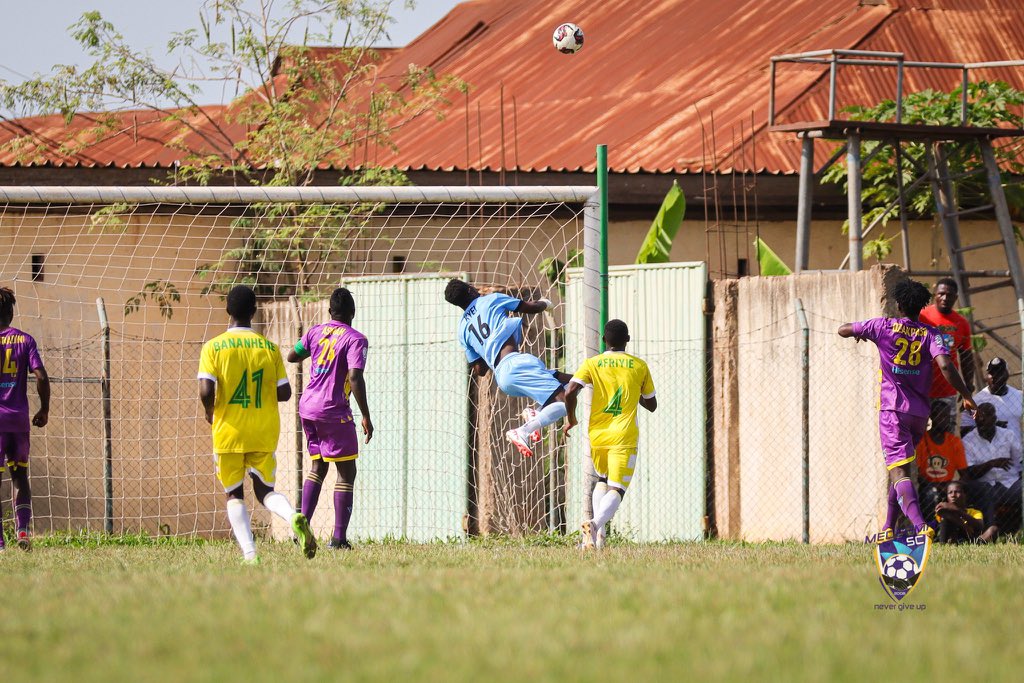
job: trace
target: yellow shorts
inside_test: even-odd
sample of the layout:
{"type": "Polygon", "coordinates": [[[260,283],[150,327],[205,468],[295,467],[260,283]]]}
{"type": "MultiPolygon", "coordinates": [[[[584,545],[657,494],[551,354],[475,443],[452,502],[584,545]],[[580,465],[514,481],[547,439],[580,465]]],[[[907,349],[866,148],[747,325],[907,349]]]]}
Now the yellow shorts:
{"type": "Polygon", "coordinates": [[[637,448],[632,446],[624,447],[604,447],[592,448],[592,457],[595,470],[600,477],[607,478],[608,486],[624,491],[628,488],[634,472],[636,464],[637,448]]]}
{"type": "Polygon", "coordinates": [[[229,453],[215,454],[216,472],[218,480],[227,493],[242,485],[247,471],[253,474],[268,486],[274,486],[276,478],[276,455],[271,452],[251,452],[247,453],[229,453]]]}

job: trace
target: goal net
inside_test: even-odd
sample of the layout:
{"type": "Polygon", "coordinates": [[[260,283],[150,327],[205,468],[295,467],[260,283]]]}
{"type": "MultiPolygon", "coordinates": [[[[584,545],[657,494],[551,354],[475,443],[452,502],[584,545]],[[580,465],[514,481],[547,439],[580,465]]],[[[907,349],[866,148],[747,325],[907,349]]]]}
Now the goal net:
{"type": "MultiPolygon", "coordinates": [[[[566,528],[566,447],[559,432],[549,427],[533,458],[524,459],[504,440],[528,402],[501,395],[490,376],[472,379],[455,335],[460,311],[443,300],[448,278],[464,277],[484,292],[498,290],[526,299],[545,297],[557,303],[552,311],[525,319],[523,349],[568,372],[567,341],[593,352],[598,336],[598,208],[594,187],[89,188],[0,188],[1,280],[17,294],[14,326],[35,336],[53,385],[49,425],[31,432],[31,466],[35,532],[78,529],[212,536],[229,533],[221,491],[214,476],[210,429],[201,416],[196,379],[201,345],[227,328],[224,294],[235,283],[253,286],[261,303],[254,325],[286,353],[310,326],[326,321],[329,293],[340,284],[352,290],[357,306],[354,327],[368,336],[367,394],[376,430],[372,443],[360,446],[351,534],[357,538],[447,539],[470,533],[526,534],[566,528]],[[574,306],[571,320],[563,303],[569,269],[583,266],[584,307],[574,306]]],[[[297,416],[297,396],[280,406],[277,485],[294,503],[310,463],[297,416]]],[[[333,524],[331,468],[313,524],[323,537],[333,524]]],[[[307,365],[287,364],[296,393],[301,392],[307,365]]],[[[0,495],[10,501],[10,481],[6,476],[0,495]]],[[[31,410],[38,406],[34,384],[29,384],[31,410]]],[[[275,532],[268,517],[256,518],[275,532]]]]}

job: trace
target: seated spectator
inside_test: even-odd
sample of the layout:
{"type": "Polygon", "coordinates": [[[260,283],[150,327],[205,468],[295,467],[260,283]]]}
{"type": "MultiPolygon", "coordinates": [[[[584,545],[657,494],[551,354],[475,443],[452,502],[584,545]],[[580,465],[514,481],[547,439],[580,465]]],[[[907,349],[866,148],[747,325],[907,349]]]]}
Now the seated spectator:
{"type": "MultiPolygon", "coordinates": [[[[998,425],[1008,429],[1014,434],[1018,442],[1021,443],[1021,418],[1024,411],[1024,398],[1021,391],[1008,385],[1009,375],[1006,361],[996,356],[987,363],[985,373],[986,387],[974,395],[975,404],[990,403],[995,407],[998,425]]],[[[975,425],[975,420],[966,411],[961,417],[961,434],[966,435],[975,425]]]]}
{"type": "Polygon", "coordinates": [[[935,512],[939,523],[938,542],[943,543],[961,543],[965,542],[990,543],[996,540],[999,529],[985,520],[982,511],[968,506],[965,489],[960,481],[952,481],[946,486],[946,499],[936,505],[935,512]]]}
{"type": "Polygon", "coordinates": [[[926,519],[932,518],[937,503],[946,499],[946,483],[952,481],[959,476],[959,471],[967,467],[963,445],[960,438],[951,432],[952,421],[947,403],[940,401],[933,401],[931,405],[929,429],[916,447],[916,460],[918,471],[918,497],[922,516],[926,519]]]}
{"type": "Polygon", "coordinates": [[[965,478],[969,478],[968,495],[982,511],[987,520],[992,520],[1001,532],[1008,533],[1021,528],[1021,493],[1022,451],[1020,441],[1013,436],[1009,429],[997,426],[996,407],[990,403],[980,403],[975,414],[976,428],[962,439],[968,466],[964,471],[965,478]]]}

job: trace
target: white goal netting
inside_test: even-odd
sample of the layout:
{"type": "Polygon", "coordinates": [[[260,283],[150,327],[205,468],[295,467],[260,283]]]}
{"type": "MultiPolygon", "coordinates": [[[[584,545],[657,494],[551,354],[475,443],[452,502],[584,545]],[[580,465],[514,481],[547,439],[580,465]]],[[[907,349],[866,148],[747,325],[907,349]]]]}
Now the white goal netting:
{"type": "MultiPolygon", "coordinates": [[[[197,398],[196,374],[201,343],[226,329],[223,293],[239,282],[253,286],[261,303],[255,326],[286,352],[308,327],[327,320],[327,301],[334,286],[346,285],[357,299],[354,326],[369,337],[368,397],[377,433],[361,450],[350,535],[366,538],[438,539],[470,533],[530,533],[565,529],[566,467],[563,437],[550,428],[533,459],[522,459],[503,438],[527,403],[499,395],[491,377],[472,381],[455,335],[459,311],[443,301],[444,286],[450,277],[464,277],[484,291],[498,289],[523,298],[547,297],[559,306],[525,323],[525,349],[564,371],[567,336],[588,337],[575,345],[592,349],[596,337],[598,289],[596,270],[597,207],[590,187],[492,188],[0,188],[0,282],[17,294],[14,325],[35,336],[53,384],[50,423],[32,431],[31,467],[35,532],[84,529],[179,535],[223,535],[228,529],[211,457],[211,437],[197,398]],[[568,268],[583,265],[589,299],[579,320],[568,319],[563,301],[568,268]]],[[[300,481],[309,464],[297,419],[297,397],[281,405],[282,431],[278,448],[278,486],[297,506],[300,481]]],[[[323,534],[332,525],[331,470],[313,526],[323,534]]],[[[303,370],[289,364],[294,388],[301,391],[303,370]]],[[[0,494],[10,501],[10,482],[6,476],[0,494]]],[[[29,383],[30,406],[36,407],[35,387],[29,383]]]]}

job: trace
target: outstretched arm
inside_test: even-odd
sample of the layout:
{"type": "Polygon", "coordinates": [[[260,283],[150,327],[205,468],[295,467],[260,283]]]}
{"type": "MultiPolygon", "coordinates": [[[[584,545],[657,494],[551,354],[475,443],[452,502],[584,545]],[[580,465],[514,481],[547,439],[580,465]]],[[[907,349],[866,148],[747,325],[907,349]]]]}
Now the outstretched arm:
{"type": "MultiPolygon", "coordinates": [[[[853,323],[844,323],[839,327],[838,332],[839,336],[846,338],[854,337],[855,336],[853,323]]],[[[860,341],[860,338],[857,339],[860,341]]]]}
{"type": "Polygon", "coordinates": [[[519,305],[516,309],[516,312],[527,314],[539,314],[546,310],[553,308],[553,303],[547,299],[542,298],[534,301],[521,301],[519,305]]]}
{"type": "Polygon", "coordinates": [[[565,394],[565,404],[567,413],[563,429],[563,434],[568,435],[571,429],[578,423],[576,419],[576,413],[577,395],[583,386],[577,382],[570,382],[567,386],[565,394]]]}
{"type": "Polygon", "coordinates": [[[362,427],[366,438],[364,443],[369,443],[373,435],[374,429],[370,415],[370,411],[366,397],[366,389],[363,369],[359,368],[354,368],[349,370],[348,379],[352,394],[362,416],[362,427]]]}
{"type": "Polygon", "coordinates": [[[949,355],[939,355],[934,358],[942,374],[952,387],[958,391],[963,399],[965,410],[974,411],[977,407],[972,398],[970,391],[959,372],[953,363],[949,355]]]}
{"type": "Polygon", "coordinates": [[[973,348],[958,350],[960,365],[962,371],[962,375],[969,390],[973,392],[974,387],[975,363],[973,348]]]}
{"type": "Polygon", "coordinates": [[[39,428],[43,427],[47,424],[50,400],[50,384],[48,375],[44,367],[40,367],[32,371],[36,379],[37,390],[40,401],[40,409],[32,419],[32,424],[39,428]]]}

